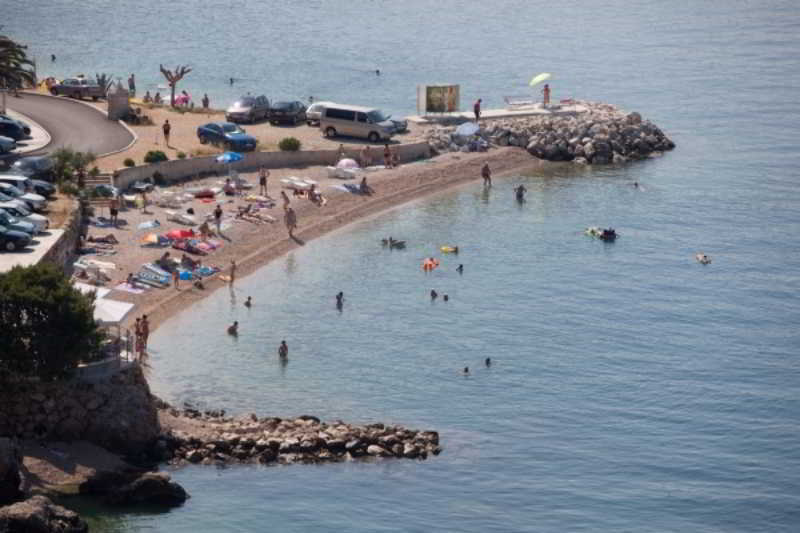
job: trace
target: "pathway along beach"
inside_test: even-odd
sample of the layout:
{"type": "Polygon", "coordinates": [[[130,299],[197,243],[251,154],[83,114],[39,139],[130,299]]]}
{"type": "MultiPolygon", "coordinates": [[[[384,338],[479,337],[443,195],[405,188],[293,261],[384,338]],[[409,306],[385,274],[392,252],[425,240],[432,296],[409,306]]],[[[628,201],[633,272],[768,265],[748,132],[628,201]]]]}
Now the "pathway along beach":
{"type": "MultiPolygon", "coordinates": [[[[298,218],[297,242],[290,239],[283,223],[283,214],[279,204],[269,212],[277,221],[272,224],[256,225],[243,221],[225,230],[222,248],[203,259],[204,264],[220,266],[225,272],[232,259],[237,263],[237,280],[308,241],[360,219],[456,185],[480,179],[480,167],[488,160],[494,176],[512,174],[524,169],[554,164],[535,159],[522,148],[508,147],[481,153],[444,154],[433,159],[369,173],[369,184],[376,191],[370,196],[357,195],[325,187],[321,190],[328,200],[326,206],[318,207],[305,199],[291,201],[298,218]]],[[[119,229],[90,227],[89,235],[114,234],[121,244],[116,247],[117,254],[108,258],[118,266],[115,277],[109,285],[123,282],[129,272],[137,272],[142,264],[156,260],[166,250],[181,255],[177,250],[142,247],[138,241],[144,232],[135,232],[140,221],[156,219],[163,224],[157,229],[163,233],[174,227],[186,228],[176,223],[164,223],[166,216],[160,207],[148,206],[149,215],[143,215],[135,207],[121,212],[120,218],[127,223],[119,229]]],[[[138,304],[124,325],[131,328],[136,316],[147,314],[152,331],[173,314],[181,311],[226,284],[215,276],[204,280],[205,289],[199,289],[184,281],[179,292],[171,288],[149,290],[140,295],[121,293],[119,297],[138,304]]],[[[273,169],[269,180],[271,197],[278,198],[279,179],[285,175],[298,174],[320,180],[326,170],[320,166],[301,169],[273,169]]],[[[227,216],[235,213],[237,205],[245,205],[245,201],[222,196],[197,213],[202,217],[220,202],[227,216]]],[[[257,171],[243,175],[253,184],[258,182],[257,171]]],[[[210,326],[218,327],[223,335],[228,323],[210,326]]],[[[216,182],[217,177],[199,182],[216,182]]]]}

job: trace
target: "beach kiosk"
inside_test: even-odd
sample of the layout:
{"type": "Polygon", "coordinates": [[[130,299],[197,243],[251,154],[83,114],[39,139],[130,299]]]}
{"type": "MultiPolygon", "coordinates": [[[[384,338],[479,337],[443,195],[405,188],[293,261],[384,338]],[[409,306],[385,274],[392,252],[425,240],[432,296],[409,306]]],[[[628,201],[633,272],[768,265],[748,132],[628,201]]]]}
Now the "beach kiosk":
{"type": "Polygon", "coordinates": [[[109,120],[119,120],[129,114],[130,112],[129,98],[130,94],[126,88],[122,86],[121,81],[117,81],[117,84],[112,84],[107,93],[107,115],[109,120]]]}

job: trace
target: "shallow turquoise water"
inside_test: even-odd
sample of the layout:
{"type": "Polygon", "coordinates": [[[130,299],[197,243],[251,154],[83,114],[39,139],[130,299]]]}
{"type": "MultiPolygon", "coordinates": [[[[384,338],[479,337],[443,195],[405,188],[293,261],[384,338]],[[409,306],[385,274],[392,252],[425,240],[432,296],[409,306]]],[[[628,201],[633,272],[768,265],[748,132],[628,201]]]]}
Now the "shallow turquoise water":
{"type": "MultiPolygon", "coordinates": [[[[274,468],[186,468],[174,474],[194,497],[183,507],[165,514],[105,514],[104,531],[414,531],[797,531],[800,485],[798,371],[800,262],[797,126],[800,115],[800,13],[792,2],[704,2],[692,7],[650,2],[586,6],[506,2],[483,6],[375,1],[352,4],[228,3],[175,4],[180,15],[153,25],[147,38],[118,35],[108,12],[54,1],[15,5],[9,29],[17,36],[39,22],[64,43],[57,64],[67,70],[91,58],[85,69],[140,70],[151,63],[188,61],[197,66],[192,82],[225,96],[227,71],[252,69],[278,94],[362,100],[398,112],[413,112],[413,84],[428,81],[461,80],[465,103],[480,95],[492,106],[504,95],[523,92],[531,72],[556,71],[555,95],[585,97],[614,102],[652,118],[679,146],[662,158],[618,168],[586,170],[564,165],[545,174],[499,179],[488,194],[477,182],[394,210],[311,242],[238,283],[233,296],[223,289],[158,329],[153,339],[153,388],[171,401],[289,416],[307,413],[359,422],[378,420],[440,430],[446,452],[431,461],[274,468]],[[420,261],[444,244],[458,244],[463,251],[428,276],[419,269],[420,261]],[[277,23],[291,7],[302,17],[328,21],[302,33],[277,23]],[[588,225],[614,225],[622,236],[610,246],[580,234],[588,225]],[[88,12],[109,34],[88,45],[75,29],[88,12]],[[350,20],[366,28],[363,42],[330,42],[350,20]],[[380,237],[408,238],[408,250],[390,253],[379,246],[380,237]],[[292,47],[248,46],[260,34],[283,37],[292,47]],[[290,363],[284,368],[277,363],[276,348],[284,337],[290,343],[290,363]],[[527,204],[514,203],[512,187],[521,182],[529,189],[527,204]],[[230,45],[213,47],[195,36],[230,36],[230,45]],[[242,335],[236,342],[223,333],[233,319],[241,322],[242,335]],[[228,29],[238,8],[252,23],[228,29]],[[343,313],[336,312],[333,296],[341,289],[347,297],[343,313]],[[432,303],[427,295],[432,287],[452,300],[432,303]],[[713,256],[705,268],[692,259],[699,250],[713,256]],[[123,51],[100,51],[115,38],[123,51]],[[379,80],[368,73],[377,63],[384,73],[379,80]],[[249,312],[242,304],[248,294],[257,302],[249,312]],[[458,371],[468,364],[473,374],[465,379],[458,371]],[[490,370],[481,365],[487,355],[495,362],[490,370]]],[[[129,16],[152,11],[151,3],[138,3],[129,16]]]]}

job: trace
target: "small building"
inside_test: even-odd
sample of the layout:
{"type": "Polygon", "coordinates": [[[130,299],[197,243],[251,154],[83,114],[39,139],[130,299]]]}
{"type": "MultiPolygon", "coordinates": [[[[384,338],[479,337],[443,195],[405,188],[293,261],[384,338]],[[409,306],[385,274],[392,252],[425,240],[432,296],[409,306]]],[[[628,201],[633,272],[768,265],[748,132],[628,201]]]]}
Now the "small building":
{"type": "Polygon", "coordinates": [[[121,81],[117,81],[116,83],[112,83],[107,93],[108,116],[109,120],[119,120],[131,113],[129,102],[130,92],[122,85],[121,81]]]}

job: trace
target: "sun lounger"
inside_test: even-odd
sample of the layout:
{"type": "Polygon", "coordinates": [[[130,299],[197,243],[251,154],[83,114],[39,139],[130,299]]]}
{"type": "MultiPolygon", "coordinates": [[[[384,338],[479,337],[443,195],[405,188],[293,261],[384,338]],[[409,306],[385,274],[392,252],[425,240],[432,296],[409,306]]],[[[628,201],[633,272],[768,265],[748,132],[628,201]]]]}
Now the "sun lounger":
{"type": "Polygon", "coordinates": [[[347,179],[355,179],[357,176],[357,170],[353,169],[345,168],[340,168],[330,166],[326,167],[327,173],[328,178],[347,179]]]}
{"type": "Polygon", "coordinates": [[[198,224],[194,216],[188,215],[174,211],[168,210],[164,211],[167,216],[167,220],[183,224],[193,226],[198,224]]]}

